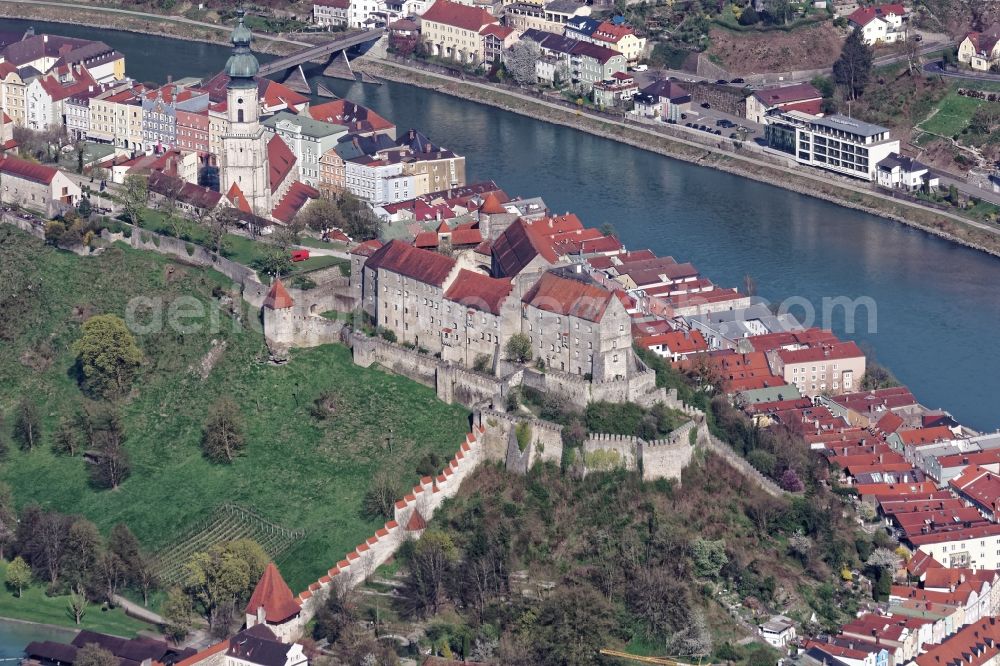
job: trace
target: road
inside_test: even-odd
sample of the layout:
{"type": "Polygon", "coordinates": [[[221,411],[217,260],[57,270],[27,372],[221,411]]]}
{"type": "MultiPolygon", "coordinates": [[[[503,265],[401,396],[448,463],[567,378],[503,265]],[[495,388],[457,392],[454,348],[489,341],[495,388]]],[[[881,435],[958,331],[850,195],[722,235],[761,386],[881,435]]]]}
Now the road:
{"type": "Polygon", "coordinates": [[[983,73],[974,72],[967,70],[946,69],[942,65],[942,61],[934,61],[924,65],[923,69],[926,73],[936,75],[967,80],[995,82],[1000,83],[1000,75],[983,72],[983,73]]]}
{"type": "MultiPolygon", "coordinates": [[[[745,154],[719,150],[715,146],[662,133],[645,127],[603,117],[588,114],[589,117],[609,126],[625,128],[713,153],[720,153],[749,166],[756,166],[785,173],[826,185],[834,178],[833,174],[816,169],[785,167],[774,163],[756,159],[745,154]]],[[[903,200],[888,196],[873,186],[867,187],[860,182],[856,184],[845,179],[837,179],[836,184],[841,189],[876,197],[906,207],[926,211],[962,224],[995,234],[997,227],[968,219],[955,214],[908,200],[903,200]]],[[[565,113],[573,113],[568,107],[531,96],[473,80],[465,79],[463,84],[495,93],[499,91],[506,95],[530,103],[558,110],[565,113]]],[[[386,60],[381,61],[392,67],[445,81],[457,82],[454,77],[386,60]]]]}
{"type": "MultiPolygon", "coordinates": [[[[227,30],[229,26],[199,21],[178,16],[173,16],[87,4],[81,4],[65,2],[54,0],[0,0],[2,2],[13,4],[25,4],[49,6],[82,10],[90,12],[104,12],[132,16],[149,20],[168,21],[197,27],[227,30]]],[[[269,41],[287,43],[308,47],[314,45],[309,43],[278,36],[272,36],[255,31],[254,38],[269,41]]]]}

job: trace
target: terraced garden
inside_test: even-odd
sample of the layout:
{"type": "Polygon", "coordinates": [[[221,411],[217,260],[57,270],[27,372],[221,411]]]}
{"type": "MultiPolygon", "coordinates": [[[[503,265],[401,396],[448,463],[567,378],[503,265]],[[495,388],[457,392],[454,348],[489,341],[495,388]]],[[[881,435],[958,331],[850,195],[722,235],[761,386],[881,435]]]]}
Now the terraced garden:
{"type": "MultiPolygon", "coordinates": [[[[305,534],[272,551],[292,589],[301,590],[372,532],[379,522],[361,517],[362,497],[377,469],[386,469],[403,489],[415,483],[418,459],[432,450],[447,460],[467,432],[467,411],[437,401],[432,390],[384,372],[353,366],[349,349],[336,345],[293,352],[287,365],[271,366],[255,312],[230,313],[217,296],[233,286],[220,274],[171,262],[162,256],[117,244],[98,257],[82,258],[54,249],[12,228],[0,225],[0,412],[9,416],[23,394],[36,402],[43,417],[43,444],[29,452],[14,450],[0,466],[0,478],[11,485],[19,507],[34,501],[46,507],[90,517],[105,533],[116,523],[125,522],[143,543],[166,562],[228,503],[255,512],[266,523],[305,534]],[[83,397],[73,377],[70,347],[85,319],[95,313],[123,314],[129,301],[138,295],[163,304],[164,319],[179,296],[195,297],[204,314],[186,319],[184,330],[168,325],[137,337],[145,358],[134,392],[122,408],[133,475],[115,492],[91,488],[83,459],[53,455],[49,445],[58,420],[78,407],[83,397]],[[210,404],[224,394],[241,404],[248,437],[248,450],[231,465],[211,464],[200,451],[201,428],[210,404]],[[323,421],[312,417],[313,402],[323,394],[334,407],[323,421]],[[391,428],[394,437],[390,454],[383,435],[391,428]]],[[[7,418],[2,436],[9,439],[12,418],[7,418]]]]}

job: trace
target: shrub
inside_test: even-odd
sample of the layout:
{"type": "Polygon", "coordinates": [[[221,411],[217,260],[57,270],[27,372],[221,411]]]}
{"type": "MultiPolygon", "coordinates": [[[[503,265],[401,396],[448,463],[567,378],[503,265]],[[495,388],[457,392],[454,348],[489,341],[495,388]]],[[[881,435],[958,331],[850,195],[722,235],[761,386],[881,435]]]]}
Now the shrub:
{"type": "Polygon", "coordinates": [[[524,363],[530,361],[532,357],[531,341],[525,334],[514,334],[507,342],[504,348],[507,360],[519,363],[524,363]]]}
{"type": "Polygon", "coordinates": [[[515,434],[519,450],[523,453],[530,444],[533,436],[533,430],[530,422],[524,421],[517,424],[515,428],[515,434]]]}
{"type": "Polygon", "coordinates": [[[491,358],[485,354],[480,354],[475,357],[472,368],[476,371],[479,372],[490,372],[491,358]]]}
{"type": "Polygon", "coordinates": [[[385,340],[391,343],[397,343],[397,337],[395,332],[390,329],[379,327],[376,332],[385,340]]]}

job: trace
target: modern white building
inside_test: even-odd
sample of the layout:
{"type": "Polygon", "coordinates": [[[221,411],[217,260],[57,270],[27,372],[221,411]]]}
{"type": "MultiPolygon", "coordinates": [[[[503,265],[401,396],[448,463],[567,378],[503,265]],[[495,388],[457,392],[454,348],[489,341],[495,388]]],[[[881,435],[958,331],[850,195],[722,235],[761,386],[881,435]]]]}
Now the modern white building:
{"type": "Polygon", "coordinates": [[[837,114],[824,117],[817,117],[797,111],[789,111],[766,117],[768,124],[765,131],[768,146],[794,156],[797,162],[822,168],[846,175],[871,181],[876,179],[877,165],[891,154],[900,154],[900,140],[891,138],[890,129],[837,114]]]}

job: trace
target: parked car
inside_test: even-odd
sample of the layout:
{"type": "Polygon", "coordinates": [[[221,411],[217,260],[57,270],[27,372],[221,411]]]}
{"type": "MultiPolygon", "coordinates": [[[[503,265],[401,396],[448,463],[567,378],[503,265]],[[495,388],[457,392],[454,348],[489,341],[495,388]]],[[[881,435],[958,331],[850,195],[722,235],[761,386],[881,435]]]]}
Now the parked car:
{"type": "Polygon", "coordinates": [[[646,64],[639,64],[634,66],[633,71],[638,72],[644,72],[648,70],[648,65],[646,64]]]}
{"type": "Polygon", "coordinates": [[[731,80],[731,83],[738,84],[742,84],[746,81],[742,78],[735,78],[731,80]]]}
{"type": "Polygon", "coordinates": [[[692,127],[692,123],[691,122],[687,122],[686,124],[685,122],[685,126],[689,128],[692,127]]]}
{"type": "Polygon", "coordinates": [[[716,84],[721,85],[726,85],[730,82],[724,79],[720,79],[716,81],[716,84]]]}
{"type": "Polygon", "coordinates": [[[310,254],[308,250],[293,250],[291,254],[291,260],[294,262],[298,262],[307,260],[310,258],[310,254]]]}
{"type": "Polygon", "coordinates": [[[709,109],[711,108],[711,104],[708,102],[703,102],[701,105],[702,108],[709,109]]]}

